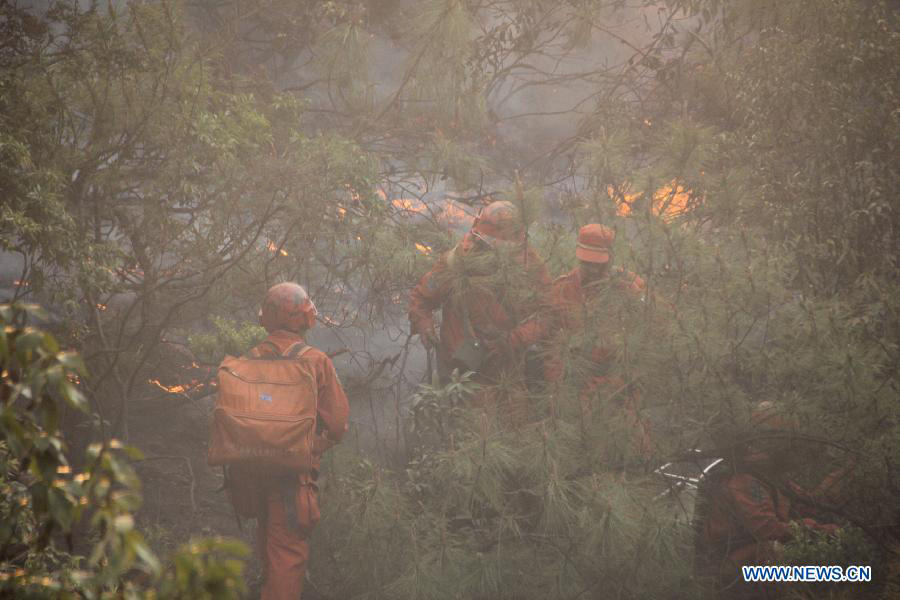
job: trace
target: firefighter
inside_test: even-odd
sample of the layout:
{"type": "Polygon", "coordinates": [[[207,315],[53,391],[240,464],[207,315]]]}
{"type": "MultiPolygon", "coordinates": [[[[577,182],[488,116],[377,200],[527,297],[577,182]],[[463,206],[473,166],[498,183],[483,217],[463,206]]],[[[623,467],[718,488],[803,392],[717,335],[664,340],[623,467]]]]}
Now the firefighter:
{"type": "MultiPolygon", "coordinates": [[[[550,279],[544,263],[526,242],[525,229],[514,205],[508,201],[495,201],[483,207],[470,230],[455,247],[440,257],[430,271],[424,275],[411,294],[409,312],[412,333],[418,334],[427,349],[436,348],[439,375],[445,382],[452,369],[475,372],[475,382],[494,384],[503,372],[520,363],[526,349],[542,337],[546,328],[541,318],[542,307],[546,308],[550,279]],[[441,309],[440,335],[436,330],[434,312],[441,309]],[[506,272],[500,266],[504,257],[508,259],[506,272]],[[502,281],[501,271],[510,275],[510,280],[502,281]]],[[[486,391],[475,400],[475,404],[491,404],[490,392],[486,391]]]]}
{"type": "Polygon", "coordinates": [[[285,282],[273,286],[266,295],[260,314],[260,323],[270,335],[250,352],[251,356],[266,358],[284,357],[287,352],[290,359],[306,361],[307,370],[315,378],[317,419],[312,472],[299,473],[275,468],[243,467],[229,467],[226,485],[238,514],[257,519],[257,549],[264,567],[264,581],[261,594],[261,600],[296,600],[301,596],[309,553],[308,537],[319,517],[316,479],[321,455],[326,449],[339,442],[347,429],[349,412],[348,402],[330,358],[324,353],[305,344],[306,332],[315,325],[317,313],[316,307],[303,287],[295,283],[285,282]],[[294,353],[292,348],[298,348],[302,352],[294,353]]]}
{"type": "Polygon", "coordinates": [[[613,266],[613,246],[616,231],[602,224],[589,224],[580,228],[575,252],[579,265],[555,281],[552,289],[553,321],[560,335],[559,344],[566,344],[567,352],[562,352],[559,345],[546,362],[545,377],[549,383],[558,385],[567,376],[563,356],[567,354],[570,370],[579,370],[581,411],[592,416],[598,399],[606,415],[623,415],[630,432],[631,444],[642,460],[649,460],[652,447],[648,423],[639,416],[637,409],[637,389],[621,374],[616,372],[616,363],[621,351],[615,341],[623,334],[622,316],[627,304],[645,300],[646,286],[641,277],[629,271],[613,266]]]}
{"type": "Polygon", "coordinates": [[[750,433],[737,444],[729,444],[732,448],[729,459],[701,484],[695,515],[696,538],[695,545],[696,556],[695,567],[699,576],[712,578],[716,583],[720,597],[749,598],[775,597],[772,585],[743,582],[741,565],[777,564],[782,544],[791,538],[791,522],[796,521],[806,528],[833,534],[838,528],[836,524],[823,522],[814,509],[813,496],[789,479],[789,471],[801,455],[791,437],[791,430],[771,402],[761,402],[752,413],[750,433]]]}

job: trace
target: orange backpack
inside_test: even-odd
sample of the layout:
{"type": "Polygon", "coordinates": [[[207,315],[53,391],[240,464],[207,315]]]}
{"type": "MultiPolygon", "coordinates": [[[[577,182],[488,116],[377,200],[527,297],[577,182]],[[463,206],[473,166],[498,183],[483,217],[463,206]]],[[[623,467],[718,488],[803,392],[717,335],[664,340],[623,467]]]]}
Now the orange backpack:
{"type": "Polygon", "coordinates": [[[299,360],[311,347],[297,341],[280,356],[264,357],[255,349],[250,357],[238,357],[226,356],[218,370],[218,395],[213,415],[208,462],[211,466],[240,464],[263,467],[283,467],[300,471],[311,471],[316,434],[317,385],[314,373],[307,361],[299,360]]]}

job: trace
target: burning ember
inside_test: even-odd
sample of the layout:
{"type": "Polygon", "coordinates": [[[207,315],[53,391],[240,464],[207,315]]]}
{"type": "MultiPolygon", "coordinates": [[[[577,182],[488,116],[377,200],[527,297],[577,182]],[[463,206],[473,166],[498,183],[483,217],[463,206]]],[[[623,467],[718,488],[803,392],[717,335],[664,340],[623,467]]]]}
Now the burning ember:
{"type": "Polygon", "coordinates": [[[202,373],[194,373],[191,379],[187,383],[168,385],[164,384],[158,379],[149,379],[148,383],[168,393],[175,394],[185,394],[196,391],[200,391],[217,385],[215,378],[216,369],[211,365],[202,365],[193,360],[189,365],[184,365],[179,369],[194,371],[202,371],[202,373]]]}
{"type": "Polygon", "coordinates": [[[326,315],[320,315],[320,319],[325,323],[328,325],[333,326],[340,326],[340,323],[336,321],[330,317],[326,315]]]}
{"type": "Polygon", "coordinates": [[[416,249],[421,253],[425,255],[430,255],[432,251],[432,247],[417,242],[415,245],[416,249]]]}
{"type": "Polygon", "coordinates": [[[144,270],[136,267],[117,267],[116,270],[117,275],[124,280],[135,282],[142,280],[144,276],[144,270]]]}
{"type": "Polygon", "coordinates": [[[157,379],[149,379],[148,382],[167,392],[179,394],[184,393],[190,389],[190,387],[185,385],[181,385],[167,386],[163,384],[157,379]]]}
{"type": "Polygon", "coordinates": [[[349,184],[345,184],[345,187],[349,193],[350,199],[353,203],[359,203],[360,199],[360,193],[349,184]]]}
{"type": "Polygon", "coordinates": [[[184,394],[201,389],[205,387],[216,387],[216,380],[199,380],[195,379],[185,384],[179,384],[168,386],[164,384],[158,379],[149,379],[148,382],[149,383],[168,393],[175,394],[184,394]]]}
{"type": "Polygon", "coordinates": [[[267,242],[267,248],[271,253],[276,254],[283,256],[288,256],[288,252],[282,248],[278,248],[280,247],[271,240],[267,242]]]}

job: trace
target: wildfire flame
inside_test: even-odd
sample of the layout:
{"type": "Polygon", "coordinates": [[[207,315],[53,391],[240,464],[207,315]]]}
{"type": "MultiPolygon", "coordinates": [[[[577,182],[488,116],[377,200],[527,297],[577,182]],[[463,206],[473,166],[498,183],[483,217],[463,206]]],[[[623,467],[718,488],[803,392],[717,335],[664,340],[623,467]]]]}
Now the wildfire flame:
{"type": "Polygon", "coordinates": [[[427,206],[420,200],[413,198],[399,198],[392,200],[391,204],[398,210],[420,214],[427,211],[427,206]]]}
{"type": "Polygon", "coordinates": [[[432,247],[417,242],[415,245],[416,249],[420,252],[425,255],[430,255],[432,251],[432,247]]]}
{"type": "Polygon", "coordinates": [[[97,302],[96,307],[97,309],[102,312],[102,311],[106,311],[108,307],[106,304],[98,303],[97,302]]]}
{"type": "Polygon", "coordinates": [[[179,394],[184,393],[192,388],[186,385],[181,385],[167,386],[163,384],[157,379],[149,379],[148,382],[165,391],[171,393],[179,394]]]}
{"type": "Polygon", "coordinates": [[[30,286],[30,282],[29,281],[17,279],[13,281],[13,284],[17,287],[25,287],[30,286]]]}
{"type": "Polygon", "coordinates": [[[474,216],[451,201],[447,201],[445,204],[443,209],[438,217],[440,221],[450,224],[471,224],[474,220],[474,216]]]}
{"type": "Polygon", "coordinates": [[[280,247],[271,240],[267,242],[267,249],[274,254],[278,254],[282,256],[288,256],[288,252],[282,248],[278,248],[280,247]]]}
{"type": "MultiPolygon", "coordinates": [[[[653,193],[651,207],[652,214],[668,221],[689,211],[690,192],[674,180],[668,184],[658,189],[653,193]]],[[[616,199],[616,193],[612,187],[608,187],[607,192],[617,203],[617,214],[624,217],[632,213],[632,206],[635,200],[640,197],[640,193],[623,192],[620,197],[616,199]]]]}

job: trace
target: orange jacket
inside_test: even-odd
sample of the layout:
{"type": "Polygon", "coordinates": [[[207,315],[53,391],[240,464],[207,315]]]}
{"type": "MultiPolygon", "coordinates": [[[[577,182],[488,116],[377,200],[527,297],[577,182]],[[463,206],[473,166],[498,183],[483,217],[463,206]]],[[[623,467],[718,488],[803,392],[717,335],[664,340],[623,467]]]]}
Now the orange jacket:
{"type": "MultiPolygon", "coordinates": [[[[736,472],[719,480],[713,480],[701,495],[703,515],[699,523],[697,546],[699,565],[730,577],[739,575],[738,569],[741,565],[764,564],[775,559],[774,542],[784,542],[790,539],[790,520],[798,520],[807,527],[821,531],[834,532],[838,527],[833,524],[822,524],[809,516],[809,510],[804,504],[793,501],[783,492],[773,488],[751,474],[744,472],[736,472]]],[[[789,484],[793,496],[802,500],[807,494],[795,484],[789,484]]]]}
{"type": "MultiPolygon", "coordinates": [[[[506,340],[514,350],[522,349],[539,340],[546,332],[546,324],[540,317],[545,306],[550,286],[550,278],[544,263],[529,246],[516,258],[526,269],[537,300],[532,306],[509,306],[502,303],[489,291],[475,290],[465,298],[473,333],[484,341],[489,341],[498,334],[506,335],[506,340]]],[[[472,251],[474,243],[471,234],[467,234],[455,248],[441,256],[430,271],[425,274],[411,293],[409,311],[412,334],[422,333],[434,328],[434,310],[442,309],[438,356],[446,362],[460,346],[465,336],[463,310],[452,298],[450,281],[444,276],[448,268],[448,261],[453,253],[465,254],[472,251]]]]}
{"type": "MultiPolygon", "coordinates": [[[[551,293],[554,310],[554,322],[557,327],[568,332],[580,331],[584,326],[587,298],[582,284],[581,271],[577,267],[568,273],[559,277],[553,284],[551,293]]],[[[645,292],[646,287],[642,277],[618,267],[608,276],[616,290],[637,298],[641,297],[645,292]]],[[[591,361],[598,366],[608,364],[615,354],[616,349],[598,341],[591,350],[591,361]]],[[[547,360],[546,378],[550,381],[560,380],[563,374],[563,365],[557,355],[547,360]]]]}

